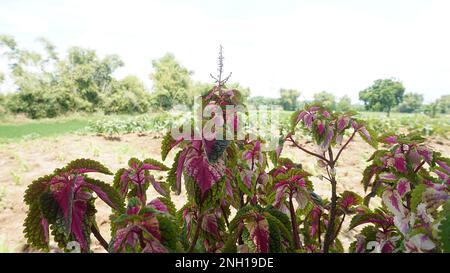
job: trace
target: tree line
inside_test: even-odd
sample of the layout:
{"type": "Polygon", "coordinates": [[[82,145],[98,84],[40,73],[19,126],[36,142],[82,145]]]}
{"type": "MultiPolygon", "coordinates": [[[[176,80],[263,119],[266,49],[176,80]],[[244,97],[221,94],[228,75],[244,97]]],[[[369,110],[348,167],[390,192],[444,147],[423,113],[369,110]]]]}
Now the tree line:
{"type": "MultiPolygon", "coordinates": [[[[9,70],[7,75],[0,71],[0,85],[9,77],[16,87],[16,91],[0,95],[0,113],[24,114],[31,118],[50,118],[73,112],[102,112],[106,114],[136,114],[159,110],[167,110],[178,104],[192,106],[194,98],[210,90],[214,84],[197,82],[192,79],[193,72],[179,63],[173,54],[169,53],[158,59],[152,61],[153,71],[149,76],[153,83],[152,90],[147,90],[144,84],[138,77],[131,75],[119,80],[113,76],[114,72],[125,64],[118,55],[98,56],[95,50],[78,47],[70,47],[64,56],[60,56],[52,43],[43,37],[38,39],[42,49],[38,52],[20,47],[14,37],[0,34],[0,53],[8,62],[9,70]]],[[[402,83],[394,79],[376,80],[373,85],[360,92],[360,98],[366,110],[381,111],[417,112],[450,113],[450,95],[444,96],[431,105],[423,105],[423,95],[414,93],[406,93],[402,83]]],[[[250,105],[277,105],[288,111],[300,109],[306,101],[299,101],[301,93],[295,89],[279,89],[279,98],[270,98],[258,96],[251,97],[250,88],[242,86],[238,83],[229,83],[226,87],[238,89],[250,105]]],[[[337,98],[331,93],[323,91],[314,95],[312,102],[320,103],[331,109],[341,111],[362,110],[362,106],[352,103],[348,96],[337,98]]]]}

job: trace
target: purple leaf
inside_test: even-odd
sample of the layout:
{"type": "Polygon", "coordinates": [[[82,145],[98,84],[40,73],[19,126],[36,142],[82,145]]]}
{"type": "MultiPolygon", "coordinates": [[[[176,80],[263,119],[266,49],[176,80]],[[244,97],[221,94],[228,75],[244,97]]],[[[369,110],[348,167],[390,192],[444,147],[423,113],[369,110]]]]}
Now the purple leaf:
{"type": "Polygon", "coordinates": [[[427,235],[423,234],[418,234],[416,235],[415,235],[410,238],[405,243],[405,245],[407,252],[420,252],[429,251],[433,250],[436,246],[435,244],[427,235]]]}
{"type": "Polygon", "coordinates": [[[411,149],[408,154],[408,158],[410,159],[414,166],[415,167],[417,167],[420,163],[421,160],[420,155],[417,150],[417,148],[413,147],[411,149]]]}
{"type": "Polygon", "coordinates": [[[113,208],[120,211],[122,209],[116,204],[115,204],[104,190],[103,188],[98,185],[93,184],[89,183],[83,183],[83,185],[82,186],[90,189],[96,193],[98,197],[102,200],[112,208],[113,208]]]}
{"type": "Polygon", "coordinates": [[[169,193],[162,187],[160,182],[155,179],[151,174],[148,178],[150,181],[152,185],[157,192],[163,196],[168,197],[169,195],[169,193]]]}
{"type": "Polygon", "coordinates": [[[362,127],[359,129],[361,133],[365,136],[368,141],[371,142],[372,140],[372,138],[370,134],[366,128],[364,127],[362,127]]]}
{"type": "Polygon", "coordinates": [[[388,144],[396,144],[397,142],[397,136],[393,135],[394,136],[389,136],[384,138],[383,141],[384,142],[388,144]]]}
{"type": "Polygon", "coordinates": [[[71,225],[71,232],[74,236],[77,241],[80,245],[81,249],[86,250],[87,252],[88,248],[87,238],[85,238],[85,234],[83,229],[84,225],[83,221],[87,210],[87,206],[86,202],[77,200],[75,200],[73,206],[72,218],[71,225]]]}
{"type": "Polygon", "coordinates": [[[149,205],[153,206],[156,209],[161,212],[165,213],[169,213],[169,211],[167,207],[160,199],[156,198],[149,202],[149,205]]]}
{"type": "Polygon", "coordinates": [[[348,195],[344,197],[343,198],[341,202],[341,206],[346,209],[356,204],[356,202],[354,201],[356,201],[354,196],[352,195],[348,195]]]}
{"type": "Polygon", "coordinates": [[[427,163],[431,163],[431,162],[433,158],[433,152],[425,147],[421,146],[417,147],[417,150],[420,155],[424,157],[427,163]]]}
{"type": "Polygon", "coordinates": [[[309,108],[310,113],[311,112],[316,112],[317,111],[322,107],[318,106],[313,106],[309,108]]]}
{"type": "Polygon", "coordinates": [[[325,126],[320,120],[318,123],[318,126],[317,126],[319,134],[322,135],[325,130],[325,126]]]}
{"type": "Polygon", "coordinates": [[[337,125],[338,132],[341,132],[342,131],[348,126],[350,119],[349,117],[344,116],[340,118],[339,119],[337,125]]]}
{"type": "Polygon", "coordinates": [[[321,210],[320,208],[316,206],[311,211],[310,216],[309,214],[310,220],[310,224],[311,222],[310,229],[310,236],[312,236],[312,237],[317,233],[319,226],[320,222],[321,210]]]}
{"type": "Polygon", "coordinates": [[[179,157],[176,172],[176,193],[178,196],[181,192],[181,181],[183,170],[185,164],[186,158],[187,155],[189,150],[185,150],[183,151],[182,151],[179,157]]]}
{"type": "Polygon", "coordinates": [[[230,179],[227,177],[225,181],[226,185],[225,183],[226,189],[226,193],[229,197],[233,199],[234,193],[233,195],[233,190],[231,184],[230,179]]]}
{"type": "Polygon", "coordinates": [[[311,129],[312,124],[313,120],[313,115],[308,113],[309,114],[305,115],[304,120],[304,124],[307,128],[311,129]]]}
{"type": "Polygon", "coordinates": [[[327,150],[334,136],[334,131],[333,127],[329,127],[328,130],[328,131],[327,135],[325,139],[321,145],[322,150],[327,150]]]}
{"type": "Polygon", "coordinates": [[[161,235],[159,227],[159,223],[157,218],[152,215],[154,214],[150,214],[148,218],[148,215],[147,218],[141,223],[142,225],[142,229],[149,233],[155,238],[158,240],[161,240],[161,235]]]}
{"type": "Polygon", "coordinates": [[[192,149],[186,157],[185,167],[186,174],[195,180],[201,191],[202,196],[216,183],[222,178],[225,172],[225,168],[222,159],[215,163],[209,163],[206,157],[202,154],[192,149]]]}
{"type": "Polygon", "coordinates": [[[213,214],[209,213],[211,214],[206,214],[203,219],[202,225],[202,229],[208,233],[215,237],[216,240],[220,239],[220,238],[217,221],[217,217],[213,214]]]}
{"type": "Polygon", "coordinates": [[[394,158],[394,159],[393,165],[396,170],[401,173],[405,173],[408,171],[407,168],[406,162],[405,158],[403,154],[396,154],[394,158]]]}
{"type": "Polygon", "coordinates": [[[145,253],[167,253],[168,251],[161,243],[160,241],[156,240],[147,240],[146,243],[146,245],[142,252],[145,253]]]}
{"type": "Polygon", "coordinates": [[[269,251],[269,225],[267,220],[262,216],[258,214],[257,213],[254,217],[253,221],[249,221],[246,225],[252,239],[255,244],[257,253],[268,253],[269,251]]]}
{"type": "Polygon", "coordinates": [[[393,181],[397,180],[397,176],[391,173],[381,173],[379,176],[380,179],[383,180],[389,181],[393,181]]]}
{"type": "Polygon", "coordinates": [[[253,171],[249,170],[242,170],[240,174],[241,174],[241,178],[244,183],[248,189],[251,189],[253,173],[253,171]]]}
{"type": "Polygon", "coordinates": [[[278,206],[282,200],[283,197],[288,187],[288,182],[286,181],[282,181],[275,184],[274,188],[276,189],[276,194],[275,199],[274,206],[278,206]]]}
{"type": "Polygon", "coordinates": [[[447,164],[447,163],[441,160],[437,160],[436,163],[448,174],[450,174],[450,166],[448,165],[447,164]]]}
{"type": "Polygon", "coordinates": [[[389,188],[388,188],[383,192],[382,199],[383,201],[386,206],[395,216],[399,216],[403,217],[405,214],[405,209],[402,202],[400,195],[395,191],[389,188]]]}
{"type": "Polygon", "coordinates": [[[46,218],[42,217],[41,216],[41,220],[40,223],[42,227],[42,229],[44,233],[45,240],[48,244],[49,240],[49,224],[46,218]]]}
{"type": "Polygon", "coordinates": [[[307,195],[304,190],[299,190],[294,193],[294,197],[296,200],[300,209],[304,209],[307,205],[309,200],[307,195]]]}
{"type": "Polygon", "coordinates": [[[301,111],[303,112],[300,112],[296,119],[295,124],[296,126],[300,120],[302,120],[307,113],[306,111],[301,111]]]}
{"type": "Polygon", "coordinates": [[[410,183],[406,178],[401,178],[397,184],[397,191],[401,197],[402,197],[411,190],[410,183]]]}

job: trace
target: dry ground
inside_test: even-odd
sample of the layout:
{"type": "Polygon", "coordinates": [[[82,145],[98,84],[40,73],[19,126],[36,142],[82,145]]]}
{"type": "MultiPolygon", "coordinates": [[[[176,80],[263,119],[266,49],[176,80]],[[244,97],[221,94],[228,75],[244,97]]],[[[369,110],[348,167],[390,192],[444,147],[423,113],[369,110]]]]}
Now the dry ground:
{"type": "MultiPolygon", "coordinates": [[[[0,144],[0,251],[19,252],[25,251],[25,240],[21,231],[27,208],[23,201],[23,195],[27,186],[36,178],[49,173],[54,169],[62,166],[72,160],[83,157],[98,160],[114,171],[125,166],[129,157],[136,157],[141,159],[150,158],[160,159],[160,149],[161,139],[156,136],[125,135],[118,141],[107,140],[99,136],[87,136],[69,135],[55,138],[38,139],[6,144],[0,144]]],[[[349,190],[364,194],[360,185],[362,171],[366,165],[366,161],[374,150],[358,138],[342,155],[341,165],[337,166],[338,184],[338,192],[349,190]]],[[[289,157],[302,164],[306,170],[316,175],[320,174],[313,158],[291,147],[285,147],[284,156],[289,157]]],[[[97,205],[97,218],[101,231],[105,238],[109,240],[109,229],[108,218],[110,210],[106,205],[99,201],[97,205]]],[[[428,144],[445,155],[450,157],[450,141],[441,139],[431,139],[428,144]]],[[[329,197],[330,184],[313,177],[315,191],[325,197],[329,197]]],[[[343,242],[346,249],[350,243],[355,231],[348,231],[346,222],[344,231],[340,238],[343,242]]],[[[171,197],[178,209],[185,202],[185,195],[171,197]]],[[[97,252],[104,251],[93,237],[93,249],[97,252]]],[[[165,163],[170,164],[174,158],[168,158],[165,163]]],[[[112,177],[100,177],[107,181],[111,181],[112,177]]],[[[148,194],[156,196],[154,191],[148,194]]],[[[375,205],[380,200],[374,200],[375,205]]]]}

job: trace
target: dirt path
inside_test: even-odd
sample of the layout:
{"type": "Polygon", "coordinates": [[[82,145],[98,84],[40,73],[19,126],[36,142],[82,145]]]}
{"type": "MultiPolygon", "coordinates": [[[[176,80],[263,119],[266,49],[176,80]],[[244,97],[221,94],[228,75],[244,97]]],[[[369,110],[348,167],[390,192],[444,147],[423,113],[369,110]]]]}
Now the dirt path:
{"type": "MultiPolygon", "coordinates": [[[[0,251],[22,252],[25,242],[22,231],[27,208],[23,201],[23,195],[26,188],[34,179],[52,172],[55,168],[60,167],[72,160],[79,158],[90,158],[100,161],[113,171],[126,166],[127,160],[131,157],[136,157],[141,159],[150,158],[160,159],[160,149],[161,139],[153,136],[124,135],[120,141],[110,141],[98,136],[73,136],[32,140],[24,142],[0,145],[0,251]]],[[[359,139],[350,145],[348,150],[342,154],[342,163],[337,167],[338,191],[350,190],[364,195],[360,184],[362,171],[366,165],[366,161],[374,150],[359,139]]],[[[302,163],[305,169],[315,175],[319,174],[313,158],[290,147],[285,147],[285,156],[293,159],[297,162],[302,163]]],[[[109,241],[109,220],[110,208],[100,201],[96,204],[98,209],[97,218],[102,235],[109,241]]],[[[450,140],[430,140],[429,145],[445,155],[450,156],[450,140]]],[[[330,184],[313,177],[315,191],[323,197],[329,197],[330,184]]],[[[346,249],[349,245],[354,234],[345,228],[341,238],[346,249]]],[[[180,208],[187,198],[183,194],[172,197],[176,207],[180,208]]],[[[93,249],[97,252],[104,251],[93,237],[93,249]]],[[[149,197],[156,196],[156,192],[150,190],[149,197]]],[[[171,156],[165,163],[170,165],[173,159],[171,156]]],[[[109,181],[113,178],[97,176],[109,181]]]]}

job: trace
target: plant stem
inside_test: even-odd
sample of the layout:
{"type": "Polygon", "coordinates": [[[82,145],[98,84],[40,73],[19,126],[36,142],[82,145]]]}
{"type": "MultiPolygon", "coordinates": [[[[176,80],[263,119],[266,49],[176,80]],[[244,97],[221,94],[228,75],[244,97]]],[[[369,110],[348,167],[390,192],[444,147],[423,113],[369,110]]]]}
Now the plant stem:
{"type": "Polygon", "coordinates": [[[417,173],[426,162],[425,160],[423,161],[422,161],[418,167],[414,170],[414,173],[417,173]]]}
{"type": "Polygon", "coordinates": [[[227,228],[229,228],[229,225],[228,216],[225,211],[225,209],[223,205],[221,205],[221,210],[224,217],[225,223],[227,228]]]}
{"type": "Polygon", "coordinates": [[[289,196],[289,200],[290,212],[291,219],[293,231],[293,236],[295,249],[299,249],[302,247],[301,244],[299,236],[298,226],[296,212],[295,214],[295,210],[292,199],[292,192],[289,196]]]}
{"type": "Polygon", "coordinates": [[[350,137],[344,145],[339,151],[333,163],[337,162],[342,152],[352,140],[356,134],[357,130],[354,130],[353,134],[350,137]]]}
{"type": "Polygon", "coordinates": [[[325,158],[325,157],[313,152],[309,151],[306,149],[302,147],[297,143],[295,141],[292,137],[291,135],[290,137],[289,137],[291,141],[296,147],[305,152],[311,155],[319,158],[323,160],[324,162],[329,163],[330,163],[328,159],[325,158]]]}
{"type": "Polygon", "coordinates": [[[370,193],[364,198],[363,204],[368,207],[369,207],[370,199],[376,196],[376,194],[381,183],[381,181],[377,180],[379,181],[375,181],[372,187],[372,189],[370,193]]]}
{"type": "Polygon", "coordinates": [[[196,244],[199,237],[200,232],[202,223],[203,222],[204,214],[201,214],[197,222],[197,224],[194,236],[188,251],[190,253],[192,253],[194,249],[196,244]]]}
{"type": "Polygon", "coordinates": [[[105,239],[104,239],[95,225],[93,225],[95,224],[91,225],[91,230],[95,237],[106,251],[108,252],[109,250],[109,245],[105,239]]]}
{"type": "Polygon", "coordinates": [[[336,208],[337,198],[336,189],[337,183],[334,177],[332,175],[330,178],[331,182],[332,190],[331,204],[329,221],[328,224],[325,235],[323,250],[324,253],[328,253],[329,251],[330,246],[332,243],[334,239],[334,230],[336,214],[336,208]]]}
{"type": "Polygon", "coordinates": [[[337,230],[334,236],[333,240],[335,240],[338,236],[342,227],[343,223],[345,219],[346,214],[343,214],[342,220],[341,220],[337,230]]]}
{"type": "Polygon", "coordinates": [[[321,222],[322,212],[319,213],[318,222],[318,240],[320,246],[321,244],[321,222]]]}

